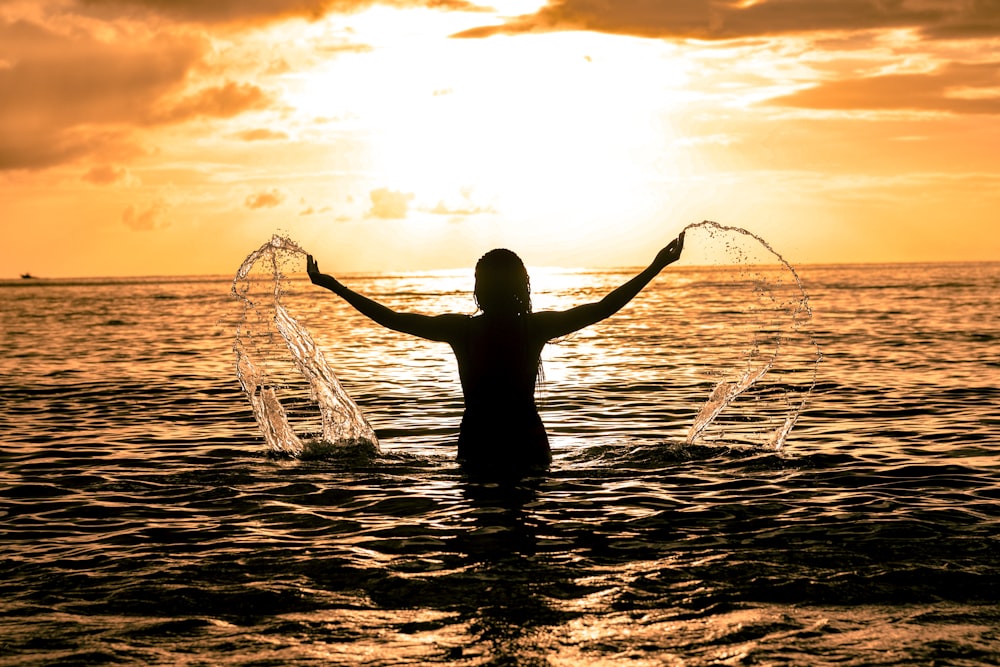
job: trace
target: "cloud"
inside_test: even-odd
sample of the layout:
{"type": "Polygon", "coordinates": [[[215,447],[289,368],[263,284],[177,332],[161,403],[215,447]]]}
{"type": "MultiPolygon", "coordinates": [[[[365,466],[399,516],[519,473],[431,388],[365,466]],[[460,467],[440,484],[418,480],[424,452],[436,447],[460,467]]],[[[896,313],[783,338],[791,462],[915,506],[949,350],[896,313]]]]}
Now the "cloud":
{"type": "Polygon", "coordinates": [[[917,73],[895,74],[830,81],[802,91],[769,100],[768,104],[821,109],[846,110],[850,109],[939,111],[967,114],[1000,114],[1000,64],[951,63],[931,73],[917,73]]]}
{"type": "Polygon", "coordinates": [[[451,201],[439,200],[437,204],[433,207],[425,210],[429,213],[437,215],[444,215],[456,217],[463,217],[475,215],[496,213],[496,211],[491,205],[482,205],[478,204],[473,201],[473,188],[469,187],[463,187],[460,191],[461,197],[451,201]]]}
{"type": "Polygon", "coordinates": [[[84,174],[82,179],[96,185],[108,185],[120,182],[126,185],[137,185],[140,181],[126,168],[122,167],[118,168],[108,165],[94,166],[84,174]]]}
{"type": "Polygon", "coordinates": [[[401,219],[407,216],[410,202],[414,199],[414,194],[394,191],[384,187],[370,191],[372,206],[368,214],[371,217],[386,219],[401,219]]]}
{"type": "Polygon", "coordinates": [[[42,168],[94,153],[110,143],[127,141],[121,124],[141,124],[149,118],[153,102],[179,88],[188,72],[201,56],[205,44],[189,37],[161,37],[143,42],[112,46],[85,34],[62,35],[40,26],[22,21],[7,23],[0,21],[0,58],[10,64],[0,72],[0,155],[0,169],[42,168]]]}
{"type": "Polygon", "coordinates": [[[316,210],[314,207],[310,206],[299,213],[300,216],[318,215],[319,214],[327,213],[332,211],[332,207],[328,206],[322,207],[316,210]]]}
{"type": "Polygon", "coordinates": [[[310,205],[304,209],[299,212],[298,216],[307,216],[320,214],[325,213],[332,211],[332,206],[325,206],[318,208],[318,209],[310,205]]]}
{"type": "Polygon", "coordinates": [[[256,85],[227,82],[207,86],[192,93],[184,92],[208,50],[208,41],[202,37],[159,31],[155,36],[142,38],[120,32],[117,26],[59,28],[65,32],[22,20],[0,21],[0,101],[0,169],[39,169],[110,150],[119,152],[134,142],[133,132],[153,126],[180,122],[199,117],[230,117],[269,105],[268,95],[256,85]]]}
{"type": "Polygon", "coordinates": [[[1000,36],[1000,3],[995,0],[970,0],[969,2],[953,3],[954,10],[947,15],[941,22],[923,27],[923,33],[926,37],[946,39],[960,39],[992,37],[1000,36]]]}
{"type": "Polygon", "coordinates": [[[471,205],[465,206],[449,206],[443,201],[439,201],[435,206],[427,211],[432,214],[456,216],[467,216],[497,212],[492,207],[471,205]]]}
{"type": "Polygon", "coordinates": [[[59,129],[85,123],[146,122],[152,113],[152,102],[180,88],[188,72],[200,59],[206,47],[200,40],[186,36],[161,36],[139,42],[109,44],[87,34],[61,35],[39,25],[22,22],[0,24],[0,57],[13,64],[0,71],[0,98],[6,101],[0,108],[0,120],[5,127],[15,124],[29,127],[42,125],[59,129]]]}
{"type": "MultiPolygon", "coordinates": [[[[30,128],[3,125],[0,120],[0,170],[27,169],[38,169],[73,160],[96,151],[98,146],[103,144],[98,137],[68,131],[54,132],[44,131],[34,131],[30,128]]],[[[112,137],[106,137],[110,142],[112,137]]]]}
{"type": "Polygon", "coordinates": [[[285,197],[284,193],[275,188],[268,191],[264,191],[247,196],[244,203],[246,207],[251,209],[272,208],[276,207],[284,201],[285,197]]]}
{"type": "Polygon", "coordinates": [[[244,141],[250,142],[255,141],[282,140],[286,140],[290,137],[287,133],[263,128],[259,128],[240,132],[233,135],[235,137],[244,141]]]}
{"type": "MultiPolygon", "coordinates": [[[[60,0],[37,4],[0,1],[0,148],[0,170],[44,169],[95,155],[104,162],[141,143],[143,129],[206,117],[225,118],[272,106],[275,102],[257,82],[235,80],[215,81],[228,38],[238,39],[240,30],[293,18],[318,19],[330,13],[350,13],[376,5],[470,11],[481,8],[467,0],[179,0],[60,0]]],[[[319,52],[368,51],[367,45],[335,40],[318,46],[319,52]]],[[[248,141],[265,139],[260,133],[243,138],[248,141]]]]}
{"type": "Polygon", "coordinates": [[[155,113],[149,120],[155,123],[167,123],[183,121],[191,118],[207,116],[221,118],[229,118],[249,110],[264,108],[270,101],[267,95],[256,85],[227,82],[220,86],[209,87],[187,96],[169,107],[164,111],[155,113]]]}
{"type": "Polygon", "coordinates": [[[122,220],[125,225],[136,231],[149,231],[165,228],[169,224],[165,219],[168,208],[167,202],[159,198],[144,209],[137,209],[134,205],[130,205],[123,211],[122,220]]]}
{"type": "Polygon", "coordinates": [[[349,42],[338,42],[323,44],[317,44],[314,49],[318,52],[328,54],[351,53],[369,53],[375,49],[370,45],[361,43],[349,42]]]}
{"type": "Polygon", "coordinates": [[[487,37],[492,35],[537,32],[585,30],[653,38],[686,38],[718,40],[843,30],[851,31],[892,28],[916,28],[928,37],[980,37],[1000,34],[1000,4],[995,0],[926,0],[763,0],[756,2],[739,2],[735,0],[686,0],[682,2],[658,2],[647,0],[617,0],[613,2],[596,2],[592,0],[553,0],[536,13],[514,17],[499,25],[478,27],[459,33],[455,37],[487,37]]]}

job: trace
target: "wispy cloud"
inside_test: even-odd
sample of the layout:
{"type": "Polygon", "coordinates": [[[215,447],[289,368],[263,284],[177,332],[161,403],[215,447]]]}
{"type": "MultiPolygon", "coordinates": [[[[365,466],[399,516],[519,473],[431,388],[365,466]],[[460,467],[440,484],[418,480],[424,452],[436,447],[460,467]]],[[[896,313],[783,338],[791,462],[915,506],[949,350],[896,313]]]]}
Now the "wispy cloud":
{"type": "Polygon", "coordinates": [[[130,205],[123,211],[122,220],[125,225],[134,231],[151,231],[169,226],[166,217],[169,207],[165,200],[157,199],[144,207],[138,208],[134,205],[130,205]]]}
{"type": "Polygon", "coordinates": [[[368,213],[369,217],[374,217],[384,219],[402,219],[407,217],[410,203],[414,198],[414,194],[382,188],[371,190],[370,195],[372,206],[368,213]]]}
{"type": "Polygon", "coordinates": [[[285,140],[289,138],[288,134],[282,131],[277,131],[264,128],[260,128],[239,132],[233,135],[234,137],[247,142],[260,141],[276,141],[285,140]]]}
{"type": "Polygon", "coordinates": [[[438,215],[446,215],[460,217],[491,213],[497,212],[492,207],[471,205],[463,206],[450,206],[443,201],[439,201],[435,206],[427,210],[427,212],[438,215]]]}
{"type": "Polygon", "coordinates": [[[1000,114],[1000,63],[950,63],[930,73],[907,73],[844,79],[825,82],[811,88],[770,100],[770,104],[811,108],[844,110],[855,109],[936,111],[969,114],[1000,114]]]}
{"type": "Polygon", "coordinates": [[[496,213],[496,209],[491,205],[477,203],[474,199],[474,190],[470,187],[465,187],[460,189],[460,196],[449,200],[440,200],[433,207],[422,209],[431,214],[451,216],[456,219],[476,215],[496,213]]]}
{"type": "Polygon", "coordinates": [[[252,194],[247,196],[244,201],[244,205],[248,208],[253,210],[265,208],[273,208],[278,206],[283,203],[286,197],[282,191],[274,187],[273,189],[252,194]]]}
{"type": "Polygon", "coordinates": [[[149,120],[154,123],[165,123],[178,122],[198,117],[230,118],[249,110],[264,108],[268,105],[269,99],[262,89],[253,84],[242,84],[234,82],[227,82],[222,85],[208,87],[185,96],[178,101],[154,112],[149,120]]]}
{"type": "Polygon", "coordinates": [[[130,186],[139,185],[141,181],[126,168],[107,165],[101,165],[90,168],[83,176],[82,179],[96,185],[109,185],[119,183],[130,186]]]}

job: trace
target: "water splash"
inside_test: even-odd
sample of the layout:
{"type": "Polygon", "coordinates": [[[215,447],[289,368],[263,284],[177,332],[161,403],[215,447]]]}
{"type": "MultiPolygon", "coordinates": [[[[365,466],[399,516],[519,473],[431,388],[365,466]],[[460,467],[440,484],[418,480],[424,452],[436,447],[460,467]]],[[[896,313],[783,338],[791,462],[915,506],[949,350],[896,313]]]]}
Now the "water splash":
{"type": "Polygon", "coordinates": [[[290,239],[276,234],[258,249],[248,255],[236,273],[231,292],[240,301],[243,311],[237,326],[234,346],[237,374],[242,388],[248,398],[270,453],[276,456],[294,456],[334,450],[378,452],[378,441],[372,428],[356,404],[345,391],[307,330],[293,318],[281,301],[287,287],[283,268],[291,263],[302,267],[306,252],[290,239]]]}
{"type": "MultiPolygon", "coordinates": [[[[707,351],[703,356],[712,360],[712,389],[685,436],[687,444],[750,444],[775,451],[782,448],[816,383],[820,349],[806,327],[813,317],[808,298],[797,271],[762,238],[745,229],[704,221],[687,225],[687,259],[701,251],[715,252],[711,263],[720,264],[720,279],[710,285],[711,295],[700,298],[718,301],[719,324],[726,332],[716,344],[710,332],[692,344],[707,351]],[[746,336],[744,346],[733,349],[733,334],[746,336]]],[[[346,393],[307,330],[292,317],[281,300],[288,286],[282,267],[293,264],[300,267],[307,253],[289,238],[276,235],[245,259],[233,281],[232,292],[244,307],[234,343],[239,381],[249,400],[270,452],[281,457],[379,451],[376,435],[358,407],[346,393]]],[[[696,337],[700,322],[692,322],[692,337],[696,337]]]]}
{"type": "MultiPolygon", "coordinates": [[[[748,341],[737,363],[715,369],[715,385],[685,436],[688,444],[703,441],[738,441],[777,451],[782,448],[816,383],[818,365],[822,358],[820,348],[807,329],[813,314],[799,274],[767,241],[747,230],[706,220],[688,225],[684,231],[702,230],[708,234],[712,243],[701,244],[720,251],[728,270],[727,285],[717,285],[718,289],[730,288],[730,301],[722,306],[727,328],[743,332],[748,341]],[[737,399],[750,403],[749,409],[739,410],[737,399]]],[[[692,245],[690,234],[686,234],[688,245],[692,245]]]]}

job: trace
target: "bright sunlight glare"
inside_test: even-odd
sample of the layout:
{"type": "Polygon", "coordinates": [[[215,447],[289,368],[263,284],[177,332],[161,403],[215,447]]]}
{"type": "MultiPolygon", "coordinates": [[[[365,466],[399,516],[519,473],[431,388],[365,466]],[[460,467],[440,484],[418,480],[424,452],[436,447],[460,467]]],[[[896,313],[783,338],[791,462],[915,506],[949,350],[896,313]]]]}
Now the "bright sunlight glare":
{"type": "MultiPolygon", "coordinates": [[[[689,79],[683,60],[672,58],[668,48],[637,39],[585,33],[521,37],[519,50],[506,49],[505,40],[430,40],[420,49],[395,48],[388,42],[365,53],[339,54],[291,81],[286,99],[305,123],[312,118],[338,118],[365,132],[369,145],[373,182],[398,192],[415,193],[414,208],[479,212],[501,212],[523,221],[555,209],[565,212],[568,204],[591,217],[610,210],[621,216],[632,192],[654,171],[662,177],[671,166],[662,149],[672,141],[669,117],[676,92],[684,89],[689,79]],[[393,87],[372,85],[372,81],[394,81],[393,87]]],[[[371,11],[365,18],[395,17],[381,29],[391,33],[399,23],[398,12],[371,11]]]]}

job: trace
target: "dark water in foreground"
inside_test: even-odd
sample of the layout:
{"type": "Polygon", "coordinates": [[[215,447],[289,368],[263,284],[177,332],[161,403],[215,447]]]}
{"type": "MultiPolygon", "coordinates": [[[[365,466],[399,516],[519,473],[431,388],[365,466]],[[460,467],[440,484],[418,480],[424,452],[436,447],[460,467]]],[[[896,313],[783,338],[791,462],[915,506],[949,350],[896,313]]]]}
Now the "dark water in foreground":
{"type": "MultiPolygon", "coordinates": [[[[1000,665],[1000,319],[996,310],[1000,264],[802,267],[815,315],[811,328],[825,355],[811,399],[780,454],[733,444],[761,398],[752,398],[705,444],[685,445],[685,435],[721,368],[743,354],[724,270],[670,268],[623,313],[554,347],[546,356],[542,411],[555,449],[551,475],[508,488],[466,480],[452,460],[462,397],[448,349],[377,329],[322,292],[296,282],[289,302],[326,352],[343,383],[377,430],[383,454],[374,460],[340,454],[303,462],[269,460],[233,367],[229,279],[0,283],[0,664],[185,664],[744,665],[1000,665]]],[[[346,279],[351,286],[393,305],[429,312],[471,311],[468,275],[424,274],[346,279]]],[[[592,299],[627,277],[619,272],[533,274],[538,307],[564,307],[592,299]]],[[[794,358],[781,382],[802,383],[794,358]]]]}

